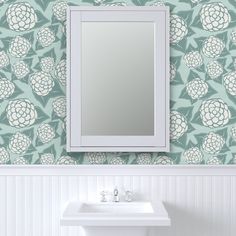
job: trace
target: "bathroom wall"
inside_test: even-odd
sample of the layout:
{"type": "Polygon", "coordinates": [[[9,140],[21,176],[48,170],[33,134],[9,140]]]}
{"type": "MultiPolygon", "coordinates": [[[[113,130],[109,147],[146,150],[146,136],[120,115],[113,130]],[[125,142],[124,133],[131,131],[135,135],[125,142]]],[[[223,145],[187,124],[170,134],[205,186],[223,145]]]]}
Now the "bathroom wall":
{"type": "Polygon", "coordinates": [[[124,1],[109,0],[59,1],[50,0],[44,1],[32,1],[0,0],[0,164],[236,164],[236,158],[236,51],[236,23],[235,0],[214,1],[204,0],[177,0],[155,1],[140,0],[124,1]],[[86,153],[78,154],[66,153],[65,148],[66,137],[65,128],[66,113],[65,100],[66,70],[65,52],[66,46],[66,10],[67,4],[72,5],[98,6],[103,5],[109,6],[142,5],[151,6],[166,5],[170,7],[172,13],[170,37],[171,49],[171,65],[170,72],[171,94],[171,127],[170,131],[171,145],[171,153],[86,153]]]}
{"type": "Polygon", "coordinates": [[[18,166],[0,167],[0,236],[85,236],[79,227],[60,227],[60,216],[65,205],[69,200],[92,201],[92,200],[99,201],[100,197],[99,193],[103,190],[112,191],[117,186],[122,200],[124,196],[124,190],[131,190],[134,194],[134,200],[159,201],[163,201],[171,219],[171,227],[153,228],[149,236],[155,236],[159,235],[166,236],[235,236],[236,228],[236,172],[234,166],[214,167],[201,166],[197,167],[165,166],[141,167],[137,165],[119,167],[115,166],[111,169],[110,167],[105,165],[97,169],[95,166],[78,165],[67,167],[68,166],[47,167],[43,168],[31,166],[31,167],[18,166]]]}

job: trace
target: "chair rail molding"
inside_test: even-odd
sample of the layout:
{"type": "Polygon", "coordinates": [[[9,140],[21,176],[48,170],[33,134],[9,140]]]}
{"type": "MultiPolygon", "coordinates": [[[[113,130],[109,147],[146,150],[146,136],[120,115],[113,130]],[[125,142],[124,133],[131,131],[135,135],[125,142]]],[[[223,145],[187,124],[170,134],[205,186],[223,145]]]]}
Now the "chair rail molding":
{"type": "Polygon", "coordinates": [[[187,165],[160,166],[152,165],[60,165],[62,166],[54,165],[22,165],[18,166],[14,165],[2,165],[0,168],[0,176],[73,176],[98,176],[96,175],[113,176],[133,175],[138,176],[138,175],[147,176],[236,176],[236,165],[220,165],[214,166],[206,165],[208,166],[192,165],[191,166],[187,165]]]}

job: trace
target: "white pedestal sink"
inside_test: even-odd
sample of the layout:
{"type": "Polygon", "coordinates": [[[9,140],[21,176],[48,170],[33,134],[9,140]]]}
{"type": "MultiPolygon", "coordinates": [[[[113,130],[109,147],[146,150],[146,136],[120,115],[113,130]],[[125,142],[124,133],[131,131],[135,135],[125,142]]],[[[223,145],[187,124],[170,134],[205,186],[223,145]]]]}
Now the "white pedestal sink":
{"type": "Polygon", "coordinates": [[[85,232],[85,236],[144,236],[148,235],[148,227],[166,226],[170,226],[170,220],[164,206],[161,202],[154,204],[150,202],[120,202],[116,203],[110,202],[102,203],[84,202],[74,201],[68,203],[61,217],[61,225],[68,226],[82,226],[85,232]]]}

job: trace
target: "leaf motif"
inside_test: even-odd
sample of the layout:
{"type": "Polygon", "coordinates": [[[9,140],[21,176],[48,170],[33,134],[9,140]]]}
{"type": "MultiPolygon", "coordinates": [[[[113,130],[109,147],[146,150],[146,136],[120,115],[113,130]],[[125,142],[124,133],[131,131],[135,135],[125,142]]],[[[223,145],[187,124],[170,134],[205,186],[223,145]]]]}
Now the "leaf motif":
{"type": "Polygon", "coordinates": [[[229,46],[229,50],[235,50],[236,48],[236,44],[231,41],[230,40],[229,46]]]}
{"type": "Polygon", "coordinates": [[[40,41],[36,41],[36,45],[35,46],[36,50],[40,50],[43,49],[42,45],[38,42],[40,41]]]}
{"type": "Polygon", "coordinates": [[[180,16],[186,21],[187,25],[190,25],[192,21],[193,10],[188,10],[190,11],[179,11],[178,14],[180,16]]]}
{"type": "Polygon", "coordinates": [[[188,82],[189,82],[197,78],[201,78],[199,74],[191,70],[188,77],[188,82]]]}
{"type": "Polygon", "coordinates": [[[35,56],[37,54],[35,52],[31,47],[28,53],[27,52],[26,58],[29,57],[35,56]]]}
{"type": "MultiPolygon", "coordinates": [[[[230,118],[228,123],[226,124],[229,125],[235,125],[236,123],[236,109],[234,107],[230,106],[229,105],[229,109],[231,114],[231,118],[230,118]]],[[[235,103],[236,105],[236,102],[235,103]]]]}
{"type": "Polygon", "coordinates": [[[171,140],[171,144],[176,145],[174,146],[179,147],[183,149],[186,147],[187,140],[187,136],[185,133],[184,135],[179,138],[180,139],[175,140],[171,140]]]}
{"type": "Polygon", "coordinates": [[[63,145],[66,145],[66,134],[64,130],[63,133],[61,135],[61,143],[59,144],[63,145]]]}
{"type": "Polygon", "coordinates": [[[26,39],[32,44],[34,41],[34,32],[31,32],[27,33],[23,35],[22,36],[26,39]]]}
{"type": "Polygon", "coordinates": [[[45,11],[47,8],[50,2],[54,1],[52,0],[37,0],[36,3],[45,11]]]}
{"type": "Polygon", "coordinates": [[[172,12],[175,10],[176,6],[168,2],[166,2],[165,5],[169,7],[171,13],[172,12]]]}
{"type": "Polygon", "coordinates": [[[31,128],[23,131],[21,132],[23,133],[27,136],[32,140],[33,140],[34,136],[34,127],[31,128]]]}
{"type": "Polygon", "coordinates": [[[179,51],[184,53],[186,51],[187,43],[186,39],[184,39],[179,42],[175,44],[171,44],[171,48],[172,48],[179,51]]]}
{"type": "Polygon", "coordinates": [[[53,48],[48,51],[44,53],[42,57],[40,57],[40,59],[44,57],[49,57],[56,58],[56,56],[55,49],[53,48]]]}
{"type": "Polygon", "coordinates": [[[9,29],[9,25],[8,24],[6,15],[4,14],[1,18],[0,20],[0,24],[1,28],[4,28],[9,29]]]}
{"type": "Polygon", "coordinates": [[[67,37],[63,36],[60,41],[61,41],[61,47],[59,48],[64,49],[66,48],[66,38],[67,37]]]}
{"type": "Polygon", "coordinates": [[[14,37],[6,37],[2,39],[1,40],[4,47],[5,48],[9,48],[9,46],[13,38],[14,37]]]}
{"type": "Polygon", "coordinates": [[[49,28],[53,31],[55,35],[59,32],[58,31],[60,25],[58,24],[53,24],[55,25],[51,25],[49,28]]]}
{"type": "Polygon", "coordinates": [[[187,92],[186,88],[185,86],[180,94],[179,98],[181,98],[189,100],[190,97],[189,96],[187,92]]]}
{"type": "Polygon", "coordinates": [[[10,63],[8,66],[1,68],[4,72],[8,72],[11,73],[11,68],[10,63]]]}
{"type": "Polygon", "coordinates": [[[196,68],[195,69],[200,72],[205,72],[205,65],[203,63],[202,65],[196,68]]]}
{"type": "Polygon", "coordinates": [[[10,125],[7,118],[5,110],[1,115],[0,118],[1,124],[10,125]]]}
{"type": "Polygon", "coordinates": [[[36,124],[39,124],[45,121],[50,117],[44,112],[43,111],[41,108],[37,107],[36,106],[36,110],[38,115],[36,122],[36,124]]]}
{"type": "Polygon", "coordinates": [[[50,22],[49,21],[45,16],[43,16],[45,15],[40,12],[41,11],[35,10],[35,12],[37,16],[38,21],[36,22],[35,27],[41,27],[50,22]]]}
{"type": "Polygon", "coordinates": [[[191,123],[196,123],[197,124],[202,125],[202,121],[200,116],[200,112],[198,110],[193,117],[193,120],[192,118],[191,123]]]}
{"type": "Polygon", "coordinates": [[[171,82],[171,85],[179,85],[184,84],[184,81],[183,83],[182,78],[179,72],[177,72],[174,78],[171,82]]]}
{"type": "Polygon", "coordinates": [[[236,140],[235,140],[231,137],[230,136],[229,143],[230,148],[231,146],[235,147],[236,145],[236,140]]]}
{"type": "Polygon", "coordinates": [[[143,6],[148,2],[151,0],[130,0],[135,4],[133,5],[139,6],[143,6]]]}
{"type": "Polygon", "coordinates": [[[36,149],[31,143],[30,145],[26,151],[25,153],[27,154],[28,153],[32,153],[36,151],[36,149]]]}
{"type": "Polygon", "coordinates": [[[55,145],[53,144],[51,145],[45,149],[44,149],[42,153],[51,153],[55,156],[53,157],[56,157],[56,152],[55,145]]]}
{"type": "Polygon", "coordinates": [[[191,120],[192,116],[193,107],[182,107],[178,109],[177,109],[180,113],[184,115],[187,120],[191,120]]]}
{"type": "Polygon", "coordinates": [[[202,29],[202,25],[199,15],[199,13],[195,18],[190,26],[192,27],[196,27],[197,28],[202,29]]]}
{"type": "Polygon", "coordinates": [[[174,109],[173,108],[176,103],[175,101],[171,100],[170,101],[170,109],[174,109]]]}
{"type": "Polygon", "coordinates": [[[24,155],[23,158],[27,160],[28,163],[32,163],[33,155],[32,154],[30,155],[24,155]]]}
{"type": "Polygon", "coordinates": [[[19,95],[24,93],[24,91],[23,91],[18,87],[20,86],[18,86],[14,83],[15,84],[15,88],[14,92],[11,96],[11,98],[17,98],[19,95]]]}

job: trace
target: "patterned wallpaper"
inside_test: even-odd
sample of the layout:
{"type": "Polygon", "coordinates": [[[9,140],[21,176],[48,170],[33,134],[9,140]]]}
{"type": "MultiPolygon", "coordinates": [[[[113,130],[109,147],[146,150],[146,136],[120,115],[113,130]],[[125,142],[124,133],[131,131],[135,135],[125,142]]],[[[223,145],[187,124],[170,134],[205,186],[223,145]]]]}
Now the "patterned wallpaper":
{"type": "Polygon", "coordinates": [[[236,0],[217,1],[201,0],[168,0],[164,1],[134,0],[129,1],[109,0],[72,0],[68,1],[42,0],[29,1],[5,0],[0,0],[0,164],[236,164],[236,0]],[[170,33],[171,55],[170,80],[171,86],[171,126],[170,131],[171,153],[66,153],[65,148],[66,137],[65,128],[66,115],[65,96],[66,74],[66,39],[65,35],[66,11],[67,4],[74,5],[116,6],[137,5],[157,6],[166,4],[171,8],[171,29],[170,33]]]}

